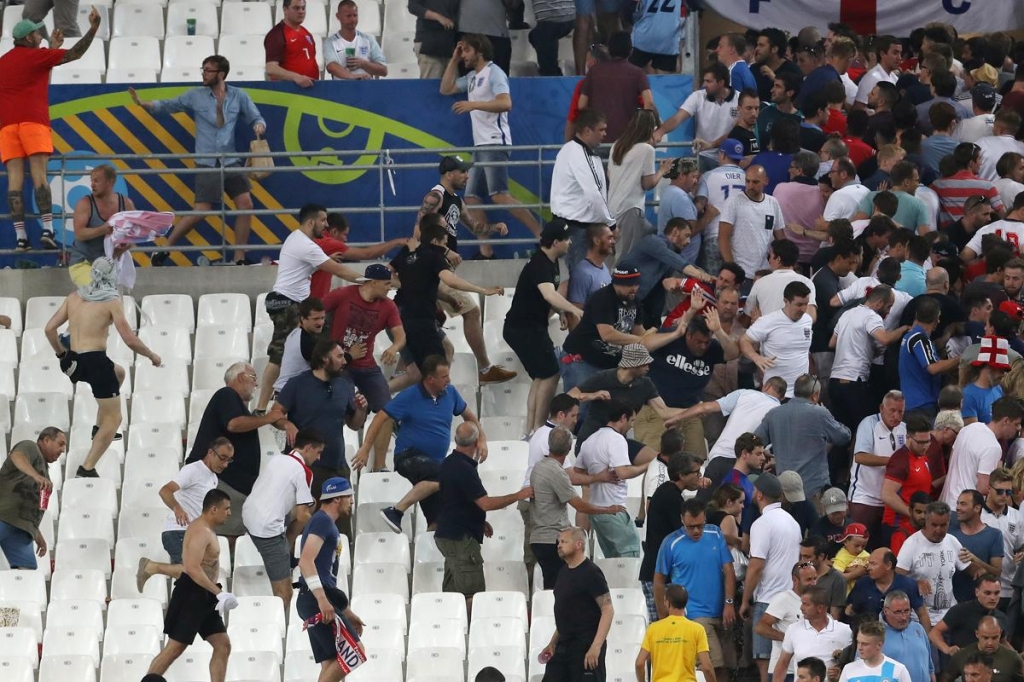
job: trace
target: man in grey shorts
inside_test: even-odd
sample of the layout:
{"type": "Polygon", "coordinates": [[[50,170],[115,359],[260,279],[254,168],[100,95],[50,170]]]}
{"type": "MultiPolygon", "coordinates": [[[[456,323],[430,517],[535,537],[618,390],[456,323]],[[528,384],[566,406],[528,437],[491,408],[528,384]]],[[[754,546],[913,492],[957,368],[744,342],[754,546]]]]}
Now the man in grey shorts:
{"type": "MultiPolygon", "coordinates": [[[[132,88],[128,89],[134,103],[156,114],[187,111],[193,115],[196,131],[196,153],[234,154],[235,130],[239,117],[243,117],[258,137],[264,135],[266,124],[251,98],[245,91],[225,84],[230,68],[228,60],[219,54],[205,58],[202,64],[202,87],[192,88],[173,99],[142,102],[132,88]]],[[[208,211],[221,203],[225,194],[234,202],[237,210],[246,212],[254,208],[250,193],[251,187],[247,174],[241,171],[244,162],[239,157],[227,157],[196,158],[197,169],[210,169],[195,174],[195,211],[208,211]]],[[[251,220],[251,215],[240,215],[235,218],[234,229],[236,249],[234,253],[235,264],[248,264],[244,247],[248,242],[251,220]]],[[[185,236],[202,220],[203,216],[186,216],[178,222],[167,239],[167,246],[172,245],[185,236]]],[[[167,251],[153,253],[151,260],[154,266],[164,265],[170,255],[167,251]]]]}
{"type": "Polygon", "coordinates": [[[281,598],[286,612],[290,607],[292,595],[292,549],[295,540],[311,516],[314,499],[310,490],[313,475],[310,466],[320,458],[325,446],[324,437],[312,431],[299,431],[296,435],[292,451],[271,457],[262,470],[250,494],[243,503],[241,516],[245,527],[262,558],[274,595],[281,598]]]}

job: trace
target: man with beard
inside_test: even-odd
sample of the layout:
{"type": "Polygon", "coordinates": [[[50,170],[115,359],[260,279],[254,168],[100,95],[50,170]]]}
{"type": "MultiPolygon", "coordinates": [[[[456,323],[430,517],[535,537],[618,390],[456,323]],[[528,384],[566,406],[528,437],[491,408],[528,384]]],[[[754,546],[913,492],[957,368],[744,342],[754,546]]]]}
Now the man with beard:
{"type": "MultiPolygon", "coordinates": [[[[572,269],[569,279],[567,295],[568,300],[581,310],[594,292],[611,283],[612,276],[606,261],[614,253],[616,241],[615,233],[609,226],[602,224],[588,226],[584,234],[587,247],[586,256],[572,269]]],[[[570,320],[570,324],[574,325],[578,320],[570,320]]]]}
{"type": "MultiPolygon", "coordinates": [[[[425,196],[418,214],[413,237],[425,244],[430,244],[432,240],[421,237],[422,220],[429,214],[438,214],[447,233],[447,239],[443,246],[444,257],[454,269],[462,260],[458,252],[458,226],[460,222],[465,225],[480,239],[496,232],[505,237],[509,231],[504,223],[489,224],[478,214],[470,213],[456,191],[466,189],[472,164],[454,156],[442,157],[439,167],[440,180],[425,196]]],[[[481,311],[475,297],[467,296],[464,292],[469,290],[453,286],[442,277],[437,289],[437,300],[448,317],[463,317],[466,340],[478,363],[480,383],[502,383],[516,377],[516,372],[507,370],[500,366],[491,364],[483,337],[481,311]]]]}
{"type": "MultiPolygon", "coordinates": [[[[241,116],[252,128],[257,137],[264,134],[267,125],[248,93],[243,89],[224,84],[230,69],[228,60],[219,54],[204,59],[202,66],[202,87],[189,89],[175,99],[142,102],[133,88],[127,89],[133,102],[154,114],[190,112],[195,120],[197,153],[235,154],[235,128],[241,116]]],[[[195,211],[210,211],[215,204],[221,204],[225,194],[234,202],[236,209],[242,212],[235,219],[234,228],[236,249],[233,257],[237,264],[247,264],[244,247],[248,242],[252,215],[245,212],[252,211],[251,184],[246,173],[228,171],[243,168],[242,158],[222,158],[210,157],[196,159],[196,165],[205,170],[195,176],[195,211]]],[[[181,219],[167,238],[166,245],[171,246],[187,235],[205,216],[191,215],[181,219]]],[[[170,255],[167,251],[152,253],[151,264],[156,266],[165,264],[170,255]]]]}
{"type": "Polygon", "coordinates": [[[755,133],[755,129],[760,109],[760,101],[756,93],[751,90],[740,91],[738,102],[739,109],[736,124],[727,136],[731,139],[738,140],[743,146],[744,159],[740,165],[745,167],[753,156],[761,151],[760,143],[755,133]]]}
{"type": "MultiPolygon", "coordinates": [[[[765,100],[770,99],[771,93],[775,81],[782,78],[795,77],[797,86],[803,78],[803,74],[795,63],[785,58],[788,38],[785,32],[776,28],[765,28],[759,33],[754,50],[756,62],[752,70],[757,83],[759,96],[765,100]]],[[[768,131],[764,131],[765,137],[768,131]]]]}
{"type": "MultiPolygon", "coordinates": [[[[288,417],[275,422],[276,427],[285,430],[288,444],[292,445],[299,431],[312,431],[323,436],[325,446],[320,458],[312,464],[313,475],[310,486],[313,491],[319,491],[328,479],[340,476],[347,478],[350,472],[345,457],[344,426],[356,431],[361,430],[367,414],[367,400],[356,392],[352,380],[345,372],[346,359],[340,346],[335,340],[322,340],[315,346],[311,358],[309,371],[298,374],[289,381],[278,396],[278,403],[288,417]]],[[[346,526],[339,526],[339,531],[351,536],[351,530],[346,526]]]]}

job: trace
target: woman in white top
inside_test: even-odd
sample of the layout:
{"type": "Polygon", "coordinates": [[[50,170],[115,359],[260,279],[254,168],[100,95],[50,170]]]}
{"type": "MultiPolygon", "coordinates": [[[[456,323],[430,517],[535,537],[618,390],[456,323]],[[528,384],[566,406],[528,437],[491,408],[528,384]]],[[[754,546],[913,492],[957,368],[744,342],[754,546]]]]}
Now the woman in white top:
{"type": "Polygon", "coordinates": [[[651,110],[639,109],[613,147],[608,169],[609,181],[608,205],[617,225],[616,251],[620,259],[628,253],[634,244],[646,235],[655,232],[655,227],[644,218],[646,192],[656,186],[671,166],[671,160],[664,160],[655,171],[655,150],[651,143],[653,134],[659,125],[657,113],[651,110]]]}

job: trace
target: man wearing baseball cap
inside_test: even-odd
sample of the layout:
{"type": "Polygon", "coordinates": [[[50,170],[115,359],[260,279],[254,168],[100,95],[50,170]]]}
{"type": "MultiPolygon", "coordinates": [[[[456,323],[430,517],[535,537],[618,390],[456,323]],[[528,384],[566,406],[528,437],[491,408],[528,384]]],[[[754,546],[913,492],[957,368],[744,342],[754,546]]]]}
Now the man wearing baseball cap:
{"type": "Polygon", "coordinates": [[[962,121],[959,128],[959,136],[962,143],[973,143],[985,136],[991,135],[995,117],[992,112],[995,108],[997,95],[995,88],[987,83],[981,82],[975,84],[970,90],[970,96],[973,116],[962,121]]]}
{"type": "Polygon", "coordinates": [[[49,48],[41,48],[43,23],[24,19],[15,25],[12,32],[16,46],[0,57],[0,111],[4,112],[0,132],[0,158],[7,170],[8,206],[16,232],[16,250],[25,252],[31,248],[25,227],[25,209],[23,195],[26,159],[42,224],[41,246],[46,249],[58,249],[52,219],[52,196],[46,172],[49,159],[53,152],[52,133],[50,126],[48,91],[51,72],[54,67],[81,59],[92,42],[102,21],[99,12],[93,7],[89,17],[90,28],[74,46],[67,50],[60,49],[65,36],[59,28],[52,33],[49,48]]]}
{"type": "MultiPolygon", "coordinates": [[[[375,340],[380,332],[387,330],[393,342],[380,354],[380,362],[386,365],[394,365],[406,343],[406,335],[396,304],[387,296],[392,282],[393,273],[385,264],[372,264],[366,267],[364,276],[356,280],[357,285],[335,288],[322,300],[325,311],[333,316],[329,337],[337,342],[353,357],[346,367],[357,389],[366,397],[369,411],[379,412],[390,399],[391,393],[374,351],[375,340]],[[356,346],[363,354],[358,358],[350,351],[356,346]]],[[[376,471],[384,467],[386,452],[392,433],[388,426],[382,429],[374,445],[374,462],[371,470],[376,471]]]]}
{"type": "Polygon", "coordinates": [[[632,343],[640,343],[644,331],[641,321],[637,296],[640,284],[640,270],[628,265],[620,265],[612,272],[612,283],[594,292],[586,302],[581,320],[569,334],[563,344],[562,373],[565,392],[569,391],[600,370],[617,368],[623,346],[632,343]]]}
{"type": "Polygon", "coordinates": [[[538,249],[520,273],[512,302],[503,326],[503,337],[519,358],[531,380],[527,404],[527,418],[526,433],[531,433],[545,423],[550,403],[555,394],[560,374],[553,343],[548,332],[548,323],[552,309],[574,319],[581,313],[559,293],[560,275],[558,259],[566,254],[571,243],[568,224],[563,219],[555,218],[544,227],[538,249]]]}
{"type": "Polygon", "coordinates": [[[336,616],[340,618],[339,628],[344,627],[357,644],[365,623],[349,608],[349,599],[343,590],[339,588],[336,579],[339,557],[348,552],[340,552],[338,546],[340,537],[336,523],[339,518],[351,514],[355,491],[346,478],[334,477],[325,480],[321,488],[320,509],[311,516],[302,533],[301,540],[299,593],[295,604],[298,615],[307,623],[319,614],[322,619],[307,629],[315,662],[321,664],[320,680],[341,680],[343,676],[338,660],[338,646],[333,628],[336,616]]]}
{"type": "MultiPolygon", "coordinates": [[[[742,143],[732,138],[725,138],[716,152],[717,166],[704,174],[699,185],[694,192],[697,205],[704,204],[701,219],[706,223],[703,230],[703,267],[708,272],[719,272],[725,263],[719,250],[718,239],[720,220],[720,213],[724,208],[729,198],[745,189],[745,171],[736,164],[743,158],[742,143]]],[[[746,275],[752,276],[754,272],[750,272],[746,275]]]]}

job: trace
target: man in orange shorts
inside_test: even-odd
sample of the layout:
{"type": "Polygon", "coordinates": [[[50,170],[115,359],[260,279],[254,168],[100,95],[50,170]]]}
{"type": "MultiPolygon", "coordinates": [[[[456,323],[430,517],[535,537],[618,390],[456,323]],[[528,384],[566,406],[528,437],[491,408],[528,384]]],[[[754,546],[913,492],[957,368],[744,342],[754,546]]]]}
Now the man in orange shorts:
{"type": "Polygon", "coordinates": [[[49,113],[48,88],[51,70],[56,66],[77,60],[83,56],[95,37],[101,21],[99,12],[93,7],[89,17],[90,28],[74,46],[67,50],[59,49],[63,42],[63,33],[58,29],[53,31],[49,48],[41,48],[43,23],[24,19],[13,26],[14,47],[0,58],[0,159],[6,167],[8,180],[8,202],[15,226],[18,252],[31,249],[25,228],[24,186],[26,157],[43,228],[40,243],[44,249],[57,249],[52,222],[52,200],[46,172],[49,159],[53,152],[49,113]]]}

